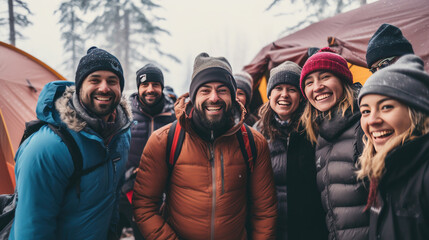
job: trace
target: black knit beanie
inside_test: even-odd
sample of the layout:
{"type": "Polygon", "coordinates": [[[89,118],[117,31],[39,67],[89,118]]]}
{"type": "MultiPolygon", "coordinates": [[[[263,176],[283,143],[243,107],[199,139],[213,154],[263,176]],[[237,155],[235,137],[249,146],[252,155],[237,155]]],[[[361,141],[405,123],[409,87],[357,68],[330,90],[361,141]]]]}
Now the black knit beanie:
{"type": "Polygon", "coordinates": [[[368,68],[369,68],[378,60],[390,57],[397,56],[401,56],[407,54],[414,54],[412,46],[408,40],[404,37],[401,31],[398,27],[386,23],[381,25],[371,38],[369,41],[366,55],[366,59],[368,68]]]}
{"type": "Polygon", "coordinates": [[[233,76],[236,81],[237,87],[237,89],[240,89],[244,91],[245,92],[247,101],[246,102],[248,105],[251,101],[253,92],[252,93],[253,84],[253,80],[250,74],[244,71],[240,71],[242,72],[235,73],[233,76]]]}
{"type": "Polygon", "coordinates": [[[189,91],[190,97],[192,102],[195,103],[196,93],[199,87],[206,83],[213,82],[220,82],[226,85],[229,89],[231,93],[232,101],[234,101],[236,97],[236,83],[232,75],[232,70],[231,66],[227,60],[223,57],[211,57],[206,53],[200,53],[195,59],[194,64],[192,78],[189,91]]]}
{"type": "Polygon", "coordinates": [[[117,58],[108,52],[102,49],[93,46],[87,50],[87,55],[83,56],[80,60],[79,64],[77,68],[75,79],[76,91],[79,94],[80,87],[87,76],[93,72],[103,70],[112,72],[117,75],[120,81],[121,92],[123,91],[124,85],[124,79],[122,66],[117,58]]]}
{"type": "Polygon", "coordinates": [[[139,85],[144,82],[159,82],[161,85],[163,90],[164,86],[164,78],[161,69],[154,65],[149,63],[150,64],[147,64],[141,68],[136,72],[136,78],[137,88],[139,88],[139,85]]]}
{"type": "Polygon", "coordinates": [[[429,114],[429,74],[424,71],[424,64],[421,58],[412,54],[401,56],[396,63],[378,71],[369,77],[360,91],[358,98],[359,104],[360,104],[362,97],[369,94],[377,94],[387,96],[400,101],[406,104],[429,114]]]}
{"type": "Polygon", "coordinates": [[[289,84],[296,87],[299,91],[300,87],[300,81],[301,67],[297,64],[293,62],[289,61],[285,61],[285,62],[270,70],[270,77],[267,84],[267,97],[269,97],[273,88],[276,86],[280,84],[289,84]]]}

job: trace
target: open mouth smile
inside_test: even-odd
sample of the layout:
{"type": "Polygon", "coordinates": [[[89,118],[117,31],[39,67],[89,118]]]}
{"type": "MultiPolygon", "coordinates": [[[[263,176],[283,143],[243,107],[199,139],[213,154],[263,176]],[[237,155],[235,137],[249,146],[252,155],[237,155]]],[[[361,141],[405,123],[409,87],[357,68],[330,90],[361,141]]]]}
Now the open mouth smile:
{"type": "Polygon", "coordinates": [[[326,94],[317,95],[315,98],[316,101],[321,101],[326,99],[332,95],[331,93],[324,93],[326,94]]]}
{"type": "Polygon", "coordinates": [[[283,106],[290,106],[291,104],[292,103],[284,100],[281,100],[277,102],[278,105],[283,106]]]}
{"type": "Polygon", "coordinates": [[[95,99],[102,102],[107,102],[111,100],[113,98],[110,96],[95,96],[95,99]]]}
{"type": "Polygon", "coordinates": [[[375,131],[371,133],[372,137],[375,139],[382,139],[390,136],[395,132],[392,130],[382,130],[380,131],[375,131]]]}
{"type": "Polygon", "coordinates": [[[222,106],[206,106],[205,109],[206,110],[210,112],[217,112],[221,110],[222,108],[222,106]]]}

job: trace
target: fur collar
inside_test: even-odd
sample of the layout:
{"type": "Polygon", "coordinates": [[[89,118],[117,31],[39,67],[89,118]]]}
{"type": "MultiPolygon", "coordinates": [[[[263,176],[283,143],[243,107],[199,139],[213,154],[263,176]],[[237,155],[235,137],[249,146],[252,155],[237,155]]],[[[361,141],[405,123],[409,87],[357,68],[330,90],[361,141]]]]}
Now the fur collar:
{"type": "MultiPolygon", "coordinates": [[[[66,89],[62,96],[55,101],[55,105],[58,112],[62,121],[66,124],[68,128],[74,131],[78,132],[82,130],[87,126],[87,122],[84,121],[68,103],[73,97],[75,90],[75,86],[71,86],[66,88],[66,89]]],[[[130,121],[132,121],[132,113],[130,105],[126,98],[122,94],[121,100],[119,106],[122,106],[123,111],[130,121]]]]}

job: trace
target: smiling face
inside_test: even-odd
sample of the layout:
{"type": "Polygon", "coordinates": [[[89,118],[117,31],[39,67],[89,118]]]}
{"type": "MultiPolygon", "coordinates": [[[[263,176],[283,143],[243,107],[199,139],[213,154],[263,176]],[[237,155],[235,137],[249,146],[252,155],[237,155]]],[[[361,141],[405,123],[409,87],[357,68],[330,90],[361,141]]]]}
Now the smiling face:
{"type": "Polygon", "coordinates": [[[360,110],[362,115],[361,120],[361,126],[367,138],[372,139],[376,151],[379,152],[388,140],[406,131],[411,125],[411,121],[409,114],[408,107],[400,102],[389,97],[376,94],[370,94],[362,97],[360,105],[360,110]]]}
{"type": "Polygon", "coordinates": [[[210,82],[205,84],[198,88],[195,99],[195,108],[198,113],[201,117],[204,124],[211,129],[214,129],[219,126],[225,124],[226,117],[231,110],[232,101],[231,100],[231,95],[230,91],[228,87],[222,83],[218,82],[210,82]]]}
{"type": "Polygon", "coordinates": [[[161,83],[157,82],[144,82],[139,85],[139,89],[138,90],[139,96],[142,102],[148,106],[151,106],[155,104],[161,98],[162,94],[162,88],[161,83]]]}
{"type": "Polygon", "coordinates": [[[290,119],[295,111],[298,109],[301,98],[300,92],[295,86],[288,84],[279,84],[274,87],[271,91],[269,98],[269,103],[274,112],[276,112],[280,119],[284,121],[290,119]]]}
{"type": "Polygon", "coordinates": [[[236,94],[239,101],[245,106],[246,106],[247,100],[246,101],[246,96],[245,92],[241,89],[238,88],[236,94]]]}
{"type": "Polygon", "coordinates": [[[116,108],[120,101],[121,95],[120,81],[117,75],[109,71],[95,71],[87,76],[83,82],[80,91],[79,95],[84,106],[90,111],[101,118],[106,121],[110,115],[116,108]]]}
{"type": "Polygon", "coordinates": [[[343,84],[340,79],[330,72],[317,71],[308,75],[304,80],[304,92],[310,103],[313,107],[322,112],[328,111],[337,104],[342,97],[344,93],[343,84]]]}

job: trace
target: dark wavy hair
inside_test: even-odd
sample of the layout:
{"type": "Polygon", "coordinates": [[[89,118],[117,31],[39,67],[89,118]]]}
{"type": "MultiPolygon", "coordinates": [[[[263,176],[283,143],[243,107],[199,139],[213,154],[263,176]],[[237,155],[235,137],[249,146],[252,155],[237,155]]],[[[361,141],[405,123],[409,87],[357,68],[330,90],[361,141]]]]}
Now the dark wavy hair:
{"type": "MultiPolygon", "coordinates": [[[[268,101],[262,105],[259,110],[258,114],[260,118],[257,126],[262,134],[269,140],[277,138],[281,136],[282,132],[276,127],[275,112],[271,107],[269,101],[268,101]]],[[[300,95],[300,102],[298,107],[296,111],[292,114],[290,128],[291,131],[298,131],[299,124],[299,120],[302,114],[305,104],[306,100],[300,95]]]]}

